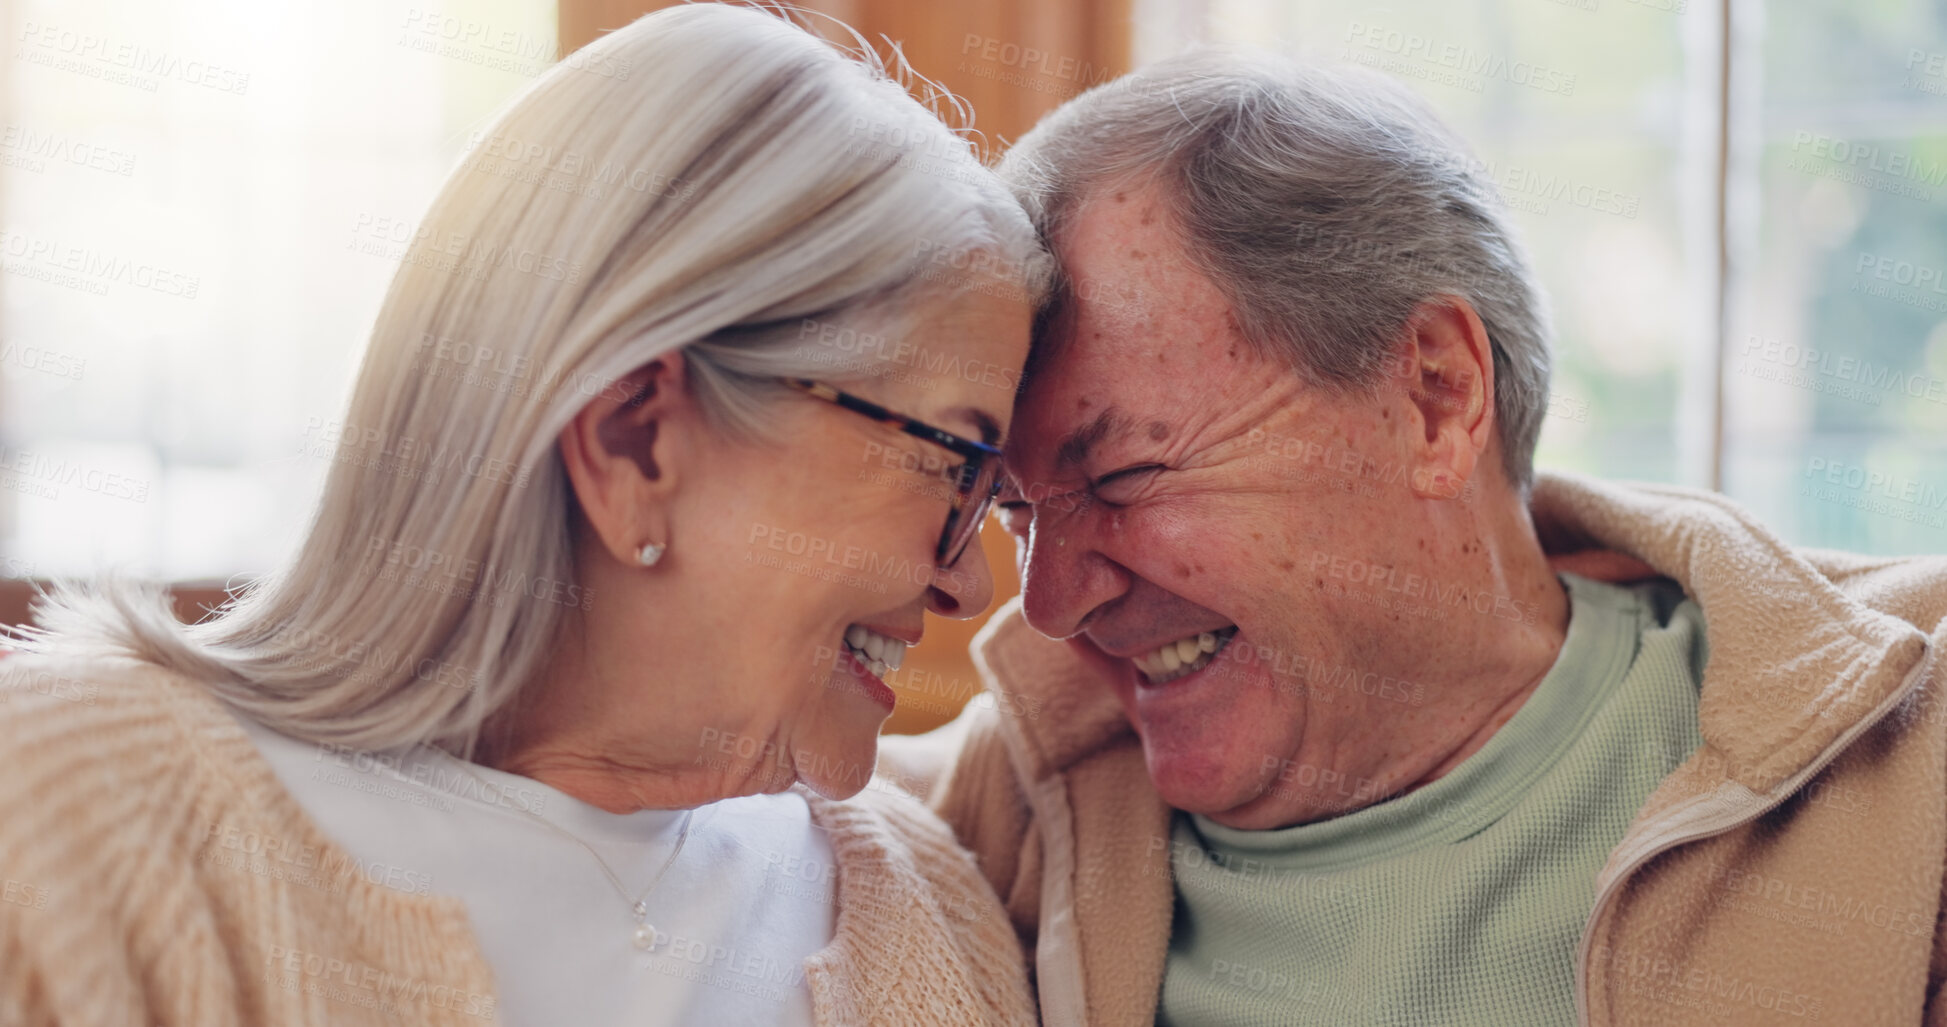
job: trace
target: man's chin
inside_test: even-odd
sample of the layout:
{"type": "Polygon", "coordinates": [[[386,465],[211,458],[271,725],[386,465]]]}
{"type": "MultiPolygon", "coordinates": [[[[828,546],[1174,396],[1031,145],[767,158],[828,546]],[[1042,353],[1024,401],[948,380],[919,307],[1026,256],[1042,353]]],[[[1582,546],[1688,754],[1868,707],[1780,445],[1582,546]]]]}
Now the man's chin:
{"type": "Polygon", "coordinates": [[[1261,784],[1209,751],[1183,751],[1174,747],[1153,746],[1146,736],[1143,741],[1146,767],[1159,797],[1172,808],[1194,814],[1221,816],[1253,803],[1261,797],[1261,784]]]}
{"type": "Polygon", "coordinates": [[[1159,796],[1172,808],[1213,817],[1261,803],[1275,775],[1265,769],[1266,754],[1283,750],[1284,732],[1271,726],[1292,716],[1268,696],[1269,683],[1258,668],[1235,668],[1223,664],[1192,677],[1154,686],[1140,684],[1132,667],[1117,688],[1126,713],[1142,743],[1146,767],[1159,796]]]}

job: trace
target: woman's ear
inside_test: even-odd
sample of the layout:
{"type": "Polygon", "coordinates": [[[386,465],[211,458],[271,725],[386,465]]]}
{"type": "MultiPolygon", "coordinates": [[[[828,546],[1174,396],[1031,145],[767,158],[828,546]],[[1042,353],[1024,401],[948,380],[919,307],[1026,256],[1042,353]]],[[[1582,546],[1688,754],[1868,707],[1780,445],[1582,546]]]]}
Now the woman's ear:
{"type": "Polygon", "coordinates": [[[560,433],[558,444],[565,471],[583,515],[606,549],[619,561],[634,565],[638,550],[646,543],[668,544],[668,504],[675,486],[675,463],[670,456],[696,411],[687,387],[684,361],[679,355],[654,360],[610,385],[573,417],[560,433]]]}

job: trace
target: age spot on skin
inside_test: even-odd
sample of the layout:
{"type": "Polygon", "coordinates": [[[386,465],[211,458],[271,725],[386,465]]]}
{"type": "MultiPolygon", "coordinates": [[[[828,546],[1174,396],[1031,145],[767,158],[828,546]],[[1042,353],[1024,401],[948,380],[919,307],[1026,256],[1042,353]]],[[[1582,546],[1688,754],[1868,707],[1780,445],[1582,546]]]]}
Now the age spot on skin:
{"type": "Polygon", "coordinates": [[[1168,438],[1170,434],[1170,427],[1162,421],[1152,421],[1148,426],[1148,435],[1151,440],[1162,441],[1168,438]]]}

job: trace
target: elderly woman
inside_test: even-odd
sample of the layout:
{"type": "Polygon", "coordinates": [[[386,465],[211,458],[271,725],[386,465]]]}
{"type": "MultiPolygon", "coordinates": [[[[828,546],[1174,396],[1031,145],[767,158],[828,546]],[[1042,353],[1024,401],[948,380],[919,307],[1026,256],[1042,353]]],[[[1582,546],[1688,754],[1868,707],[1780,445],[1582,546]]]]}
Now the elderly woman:
{"type": "Polygon", "coordinates": [[[697,4],[658,12],[605,37],[535,81],[488,127],[436,198],[391,287],[334,446],[318,513],[289,561],[211,619],[184,629],[153,590],[105,585],[57,589],[0,679],[0,1022],[11,1024],[470,1024],[1021,1023],[1034,1018],[1020,951],[1005,914],[950,832],[906,795],[871,781],[877,734],[896,698],[883,680],[921,635],[924,611],[966,618],[992,595],[977,539],[1047,263],[1023,215],[956,136],[869,57],[852,57],[783,20],[748,10],[697,4]]]}

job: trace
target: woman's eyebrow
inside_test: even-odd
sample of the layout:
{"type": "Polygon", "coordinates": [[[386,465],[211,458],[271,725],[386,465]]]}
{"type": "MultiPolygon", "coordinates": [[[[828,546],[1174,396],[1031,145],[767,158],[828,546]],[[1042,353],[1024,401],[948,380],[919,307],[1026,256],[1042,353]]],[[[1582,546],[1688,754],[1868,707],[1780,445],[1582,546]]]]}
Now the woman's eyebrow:
{"type": "Polygon", "coordinates": [[[960,406],[947,411],[948,416],[961,418],[975,425],[982,441],[990,445],[999,445],[1002,435],[998,419],[986,411],[973,406],[960,406]]]}

